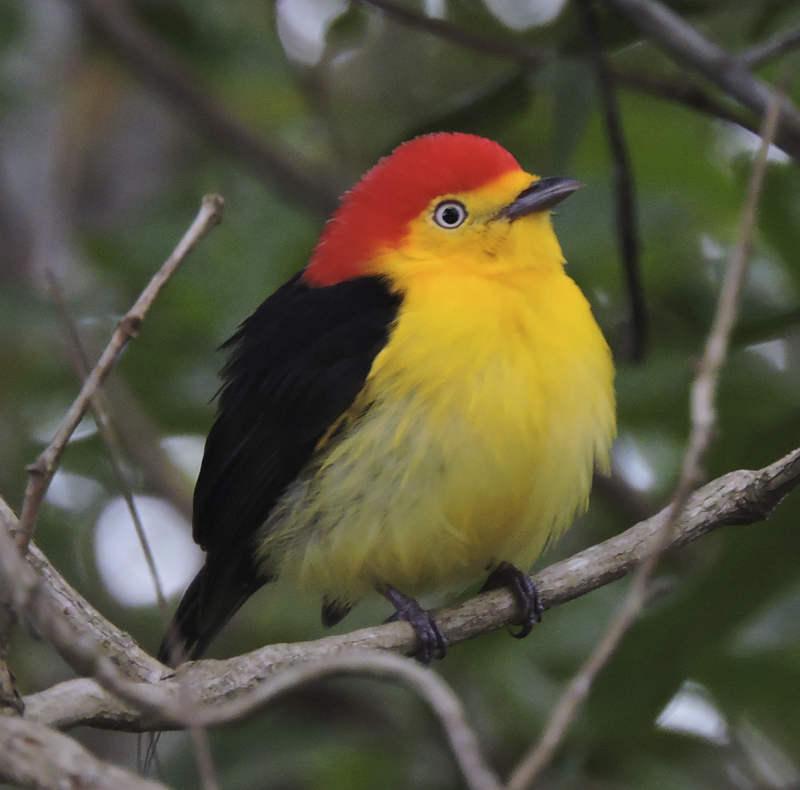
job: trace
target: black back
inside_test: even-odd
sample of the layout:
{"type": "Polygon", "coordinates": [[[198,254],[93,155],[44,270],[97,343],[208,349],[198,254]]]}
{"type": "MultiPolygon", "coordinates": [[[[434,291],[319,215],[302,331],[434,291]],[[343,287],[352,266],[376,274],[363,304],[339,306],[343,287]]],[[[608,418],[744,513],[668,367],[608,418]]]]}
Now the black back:
{"type": "MultiPolygon", "coordinates": [[[[277,500],[311,458],[318,442],[362,390],[376,354],[385,346],[402,300],[378,277],[362,277],[326,287],[309,287],[296,275],[268,298],[223,347],[231,352],[222,374],[224,383],[220,393],[218,417],[209,434],[194,497],[193,533],[195,541],[207,552],[206,563],[185,593],[173,622],[173,633],[191,659],[198,657],[223,625],[252,593],[269,580],[253,566],[254,534],[263,524],[277,500]]],[[[170,655],[164,642],[160,655],[163,660],[170,655]]]]}

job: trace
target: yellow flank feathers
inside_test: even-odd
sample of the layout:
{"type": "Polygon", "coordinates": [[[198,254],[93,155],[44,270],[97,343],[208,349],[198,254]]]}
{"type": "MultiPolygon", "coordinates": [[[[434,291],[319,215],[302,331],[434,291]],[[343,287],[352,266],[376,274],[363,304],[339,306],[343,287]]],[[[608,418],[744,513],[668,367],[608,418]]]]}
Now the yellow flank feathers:
{"type": "Polygon", "coordinates": [[[412,595],[437,590],[462,589],[506,560],[526,571],[551,539],[558,536],[587,502],[594,463],[605,469],[615,429],[612,361],[609,349],[580,290],[564,272],[562,254],[546,210],[509,222],[493,218],[535,178],[522,172],[513,172],[470,194],[439,196],[462,201],[472,221],[448,232],[435,225],[430,206],[411,225],[403,245],[375,256],[369,271],[387,278],[404,299],[389,342],[376,358],[363,391],[312,461],[272,511],[257,541],[261,571],[313,588],[344,601],[355,601],[385,583],[412,595]]]}

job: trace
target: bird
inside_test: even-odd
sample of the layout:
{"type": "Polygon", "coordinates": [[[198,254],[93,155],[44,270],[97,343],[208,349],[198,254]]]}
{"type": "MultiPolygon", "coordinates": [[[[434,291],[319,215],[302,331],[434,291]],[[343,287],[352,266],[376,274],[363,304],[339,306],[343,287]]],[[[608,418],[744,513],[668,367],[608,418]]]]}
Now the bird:
{"type": "Polygon", "coordinates": [[[380,593],[415,630],[417,659],[427,664],[447,653],[447,640],[433,615],[416,600],[425,594],[454,595],[485,579],[482,590],[508,586],[519,606],[520,638],[541,618],[542,605],[528,572],[536,559],[587,505],[594,467],[607,470],[616,429],[613,357],[584,295],[565,270],[565,261],[551,222],[551,209],[583,185],[579,180],[527,174],[508,150],[492,140],[465,133],[438,132],[408,140],[375,164],[343,198],[322,231],[307,266],[267,298],[222,347],[227,352],[215,421],[208,435],[193,501],[193,538],[205,552],[205,562],[183,595],[158,657],[166,663],[201,657],[217,634],[256,589],[276,580],[319,594],[324,627],[338,624],[360,599],[380,593]]]}

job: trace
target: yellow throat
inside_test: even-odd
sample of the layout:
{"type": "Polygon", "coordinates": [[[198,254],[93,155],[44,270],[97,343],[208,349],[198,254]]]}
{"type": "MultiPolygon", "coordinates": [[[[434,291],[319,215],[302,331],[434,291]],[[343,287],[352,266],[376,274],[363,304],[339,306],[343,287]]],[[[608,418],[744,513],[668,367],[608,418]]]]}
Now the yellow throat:
{"type": "Polygon", "coordinates": [[[271,512],[258,553],[266,571],[353,602],[384,582],[413,595],[435,590],[462,589],[505,560],[526,571],[551,539],[558,537],[587,503],[594,464],[605,470],[616,427],[611,354],[581,291],[564,271],[562,254],[546,210],[512,221],[495,219],[499,208],[509,203],[536,178],[517,170],[472,193],[440,196],[434,203],[450,197],[466,206],[472,221],[446,234],[431,219],[432,205],[410,224],[401,245],[381,251],[369,263],[369,273],[385,277],[403,300],[388,343],[375,358],[364,390],[319,447],[316,458],[271,512]]]}

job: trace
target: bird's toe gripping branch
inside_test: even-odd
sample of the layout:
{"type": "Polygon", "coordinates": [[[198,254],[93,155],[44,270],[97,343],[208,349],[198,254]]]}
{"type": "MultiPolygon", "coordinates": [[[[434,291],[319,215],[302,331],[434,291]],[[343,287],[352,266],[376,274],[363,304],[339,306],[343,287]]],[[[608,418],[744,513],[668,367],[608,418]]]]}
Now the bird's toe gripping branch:
{"type": "Polygon", "coordinates": [[[526,637],[531,631],[533,626],[541,621],[543,610],[538,590],[530,577],[511,564],[503,561],[490,575],[479,592],[484,592],[504,587],[509,589],[520,607],[522,615],[519,623],[521,627],[517,632],[509,631],[514,638],[520,639],[526,637]]]}
{"type": "Polygon", "coordinates": [[[415,599],[400,592],[389,585],[385,585],[379,591],[395,608],[397,612],[386,621],[404,620],[410,624],[416,633],[419,644],[413,656],[424,665],[429,665],[434,658],[441,659],[445,657],[448,647],[448,642],[436,621],[430,613],[421,607],[415,599]]]}

